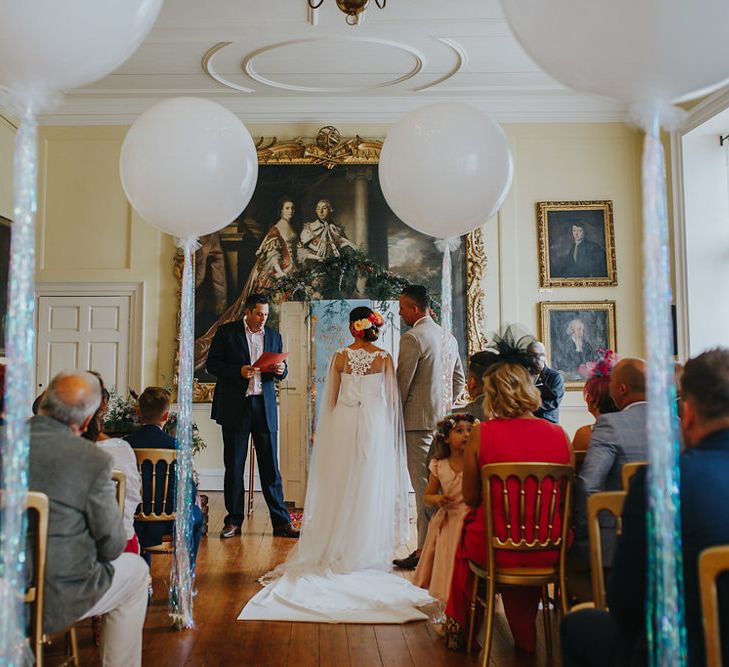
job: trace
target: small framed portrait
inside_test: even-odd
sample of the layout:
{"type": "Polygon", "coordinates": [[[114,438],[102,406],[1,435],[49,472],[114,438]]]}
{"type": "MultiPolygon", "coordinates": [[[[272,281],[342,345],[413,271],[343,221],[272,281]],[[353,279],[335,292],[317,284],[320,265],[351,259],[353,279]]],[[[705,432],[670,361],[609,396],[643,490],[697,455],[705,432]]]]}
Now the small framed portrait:
{"type": "Polygon", "coordinates": [[[547,351],[548,365],[563,375],[566,389],[582,389],[586,378],[586,370],[585,365],[601,358],[600,350],[608,349],[616,351],[615,301],[600,301],[598,302],[543,302],[539,303],[541,335],[547,351]]]}
{"type": "Polygon", "coordinates": [[[612,201],[569,201],[564,202],[536,202],[537,231],[539,250],[540,288],[561,287],[617,286],[612,201]]]}

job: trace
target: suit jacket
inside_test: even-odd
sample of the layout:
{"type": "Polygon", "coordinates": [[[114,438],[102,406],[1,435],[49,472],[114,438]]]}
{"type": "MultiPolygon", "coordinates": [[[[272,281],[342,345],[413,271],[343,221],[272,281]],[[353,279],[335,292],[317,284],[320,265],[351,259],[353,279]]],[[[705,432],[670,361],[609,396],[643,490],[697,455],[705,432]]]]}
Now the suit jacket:
{"type": "Polygon", "coordinates": [[[577,256],[575,260],[575,250],[576,246],[574,243],[570,246],[570,250],[562,257],[562,270],[564,277],[603,277],[607,276],[606,253],[604,249],[598,244],[585,239],[581,242],[577,248],[577,256]]]}
{"type": "MultiPolygon", "coordinates": [[[[403,407],[404,425],[405,430],[434,430],[438,420],[443,417],[441,403],[441,327],[427,316],[420,320],[400,338],[399,352],[397,368],[397,381],[403,407]]],[[[449,371],[452,378],[452,387],[454,400],[465,387],[465,378],[455,337],[449,333],[451,361],[452,365],[449,371]]]]}
{"type": "MultiPolygon", "coordinates": [[[[729,485],[725,482],[729,477],[729,428],[711,434],[695,447],[687,450],[680,457],[680,491],[685,614],[688,644],[688,666],[699,667],[705,665],[703,633],[698,580],[698,556],[705,548],[729,543],[729,485]]],[[[644,629],[644,604],[646,592],[646,472],[644,468],[634,475],[623,512],[623,530],[619,540],[613,569],[608,582],[608,604],[624,636],[629,639],[642,636],[644,629]]],[[[721,574],[718,585],[721,641],[723,647],[729,646],[729,624],[723,622],[729,615],[729,577],[721,574]]],[[[729,666],[729,654],[724,649],[723,664],[729,666]]]]}
{"type": "MultiPolygon", "coordinates": [[[[618,412],[601,415],[595,423],[582,466],[576,480],[574,512],[575,540],[572,548],[577,558],[588,558],[587,514],[586,510],[587,498],[594,493],[622,489],[621,470],[624,463],[647,460],[646,413],[648,403],[641,402],[630,405],[618,412]]],[[[604,566],[610,567],[613,561],[616,543],[615,524],[613,517],[606,515],[600,519],[604,566]]]]}
{"type": "Polygon", "coordinates": [[[49,501],[49,524],[45,583],[44,632],[55,632],[67,628],[93,606],[111,586],[114,570],[111,562],[123,552],[127,541],[111,477],[112,459],[95,444],[74,435],[70,428],[48,416],[38,415],[30,419],[29,489],[47,494],[49,501]]]}
{"type": "MultiPolygon", "coordinates": [[[[246,417],[250,417],[251,407],[245,396],[250,380],[242,378],[240,372],[241,366],[250,364],[257,359],[251,359],[243,321],[236,321],[219,327],[212,341],[206,364],[207,371],[217,378],[213,399],[211,416],[218,424],[229,426],[240,424],[246,417]]],[[[277,376],[272,373],[262,373],[262,391],[268,430],[275,433],[278,429],[278,417],[274,382],[285,378],[289,372],[287,367],[281,376],[277,376]]],[[[264,352],[282,353],[282,339],[279,333],[264,327],[264,352]]]]}
{"type": "Polygon", "coordinates": [[[462,412],[470,415],[482,422],[486,421],[483,402],[484,396],[481,394],[463,408],[462,412]]]}
{"type": "Polygon", "coordinates": [[[542,396],[542,405],[538,410],[534,412],[535,416],[546,419],[554,423],[559,423],[559,406],[564,394],[564,382],[561,374],[551,368],[545,366],[537,380],[537,386],[542,396]]]}

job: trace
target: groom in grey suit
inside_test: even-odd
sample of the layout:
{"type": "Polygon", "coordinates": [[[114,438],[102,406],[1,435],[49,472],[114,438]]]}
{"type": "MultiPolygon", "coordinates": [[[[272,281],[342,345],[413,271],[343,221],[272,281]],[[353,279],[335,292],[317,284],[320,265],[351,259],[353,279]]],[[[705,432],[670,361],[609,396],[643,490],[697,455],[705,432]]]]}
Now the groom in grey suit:
{"type": "MultiPolygon", "coordinates": [[[[430,316],[430,297],[425,287],[414,285],[404,289],[399,298],[400,314],[405,323],[412,328],[401,337],[400,342],[397,369],[397,380],[403,408],[409,474],[416,497],[418,541],[418,549],[406,558],[393,561],[397,567],[412,569],[416,567],[427,532],[429,517],[423,499],[428,479],[427,460],[438,420],[446,416],[442,413],[441,328],[430,316]]],[[[455,338],[449,332],[450,354],[450,367],[447,372],[451,378],[453,398],[457,398],[465,386],[465,378],[455,338]]]]}

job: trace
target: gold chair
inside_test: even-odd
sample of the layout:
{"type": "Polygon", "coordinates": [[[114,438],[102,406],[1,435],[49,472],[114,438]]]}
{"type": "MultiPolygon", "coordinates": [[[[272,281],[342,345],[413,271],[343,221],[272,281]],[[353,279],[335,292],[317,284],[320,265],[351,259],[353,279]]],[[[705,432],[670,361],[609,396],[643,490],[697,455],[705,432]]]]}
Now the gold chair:
{"type": "MultiPolygon", "coordinates": [[[[29,615],[30,639],[37,667],[43,667],[44,657],[44,645],[51,643],[51,635],[43,633],[44,595],[44,589],[48,536],[49,502],[48,498],[45,494],[38,492],[27,492],[26,498],[29,517],[29,525],[33,526],[35,530],[30,530],[26,549],[31,551],[33,555],[33,568],[31,585],[26,588],[23,602],[31,607],[31,611],[29,615]],[[31,521],[35,514],[35,524],[31,521]]],[[[78,666],[78,648],[75,630],[72,626],[65,634],[67,645],[70,655],[63,665],[71,665],[78,666]]],[[[4,505],[3,493],[0,489],[0,506],[4,505]]]]}
{"type": "MultiPolygon", "coordinates": [[[[171,486],[171,478],[174,471],[172,464],[176,461],[177,455],[176,450],[168,449],[134,449],[142,485],[142,501],[135,516],[135,521],[148,522],[169,522],[175,520],[175,511],[167,512],[168,496],[171,486]],[[165,468],[162,501],[160,511],[156,511],[157,487],[158,482],[157,467],[159,463],[165,464],[165,468]],[[143,473],[143,467],[146,462],[151,466],[151,482],[150,495],[147,496],[147,490],[144,486],[145,477],[143,473]],[[150,512],[145,512],[145,501],[146,497],[150,497],[150,512]]],[[[174,546],[171,539],[163,540],[162,544],[143,548],[143,552],[151,554],[174,554],[174,546]]]]}
{"type": "Polygon", "coordinates": [[[719,575],[729,570],[729,545],[722,545],[708,548],[701,552],[698,563],[699,575],[700,593],[704,631],[704,639],[706,654],[706,667],[721,667],[722,660],[720,624],[716,579],[719,575]]]}
{"type": "Polygon", "coordinates": [[[605,583],[602,552],[601,534],[599,520],[600,514],[606,511],[611,513],[616,519],[616,532],[619,536],[621,529],[621,518],[625,499],[627,495],[625,491],[597,492],[587,499],[588,529],[591,573],[594,607],[607,610],[605,583]]]}
{"type": "Polygon", "coordinates": [[[486,612],[485,634],[482,666],[488,665],[493,629],[493,620],[496,590],[498,585],[538,587],[542,589],[543,617],[548,654],[552,653],[552,635],[549,603],[546,593],[548,584],[556,585],[560,593],[562,612],[567,614],[567,601],[565,581],[565,560],[568,541],[569,517],[574,470],[572,466],[546,463],[503,463],[484,465],[481,470],[482,489],[485,507],[487,556],[487,567],[483,568],[473,562],[469,563],[474,579],[469,617],[467,647],[470,652],[473,641],[476,607],[477,603],[484,607],[486,612]],[[531,567],[505,567],[496,565],[496,551],[539,552],[548,550],[558,551],[558,562],[553,566],[531,567]],[[506,540],[495,534],[493,500],[491,491],[494,480],[500,480],[502,488],[500,503],[506,527],[506,540]],[[536,481],[534,497],[530,502],[535,520],[533,528],[525,526],[524,517],[527,508],[526,484],[529,479],[536,481]],[[518,482],[518,516],[512,516],[510,501],[517,495],[514,490],[509,491],[506,484],[510,479],[518,482]],[[552,488],[546,491],[544,481],[552,479],[552,488]],[[555,535],[555,524],[561,520],[560,532],[555,535]],[[481,580],[485,582],[485,596],[480,585],[481,580]],[[546,527],[547,533],[543,540],[540,535],[546,527]],[[532,538],[527,537],[532,530],[532,538]]]}
{"type": "Polygon", "coordinates": [[[647,461],[637,461],[623,464],[621,471],[622,488],[626,492],[629,488],[631,479],[640,468],[647,465],[647,461]]]}
{"type": "Polygon", "coordinates": [[[116,493],[116,499],[123,517],[126,492],[126,477],[125,473],[117,469],[112,470],[111,478],[115,485],[116,493]]]}

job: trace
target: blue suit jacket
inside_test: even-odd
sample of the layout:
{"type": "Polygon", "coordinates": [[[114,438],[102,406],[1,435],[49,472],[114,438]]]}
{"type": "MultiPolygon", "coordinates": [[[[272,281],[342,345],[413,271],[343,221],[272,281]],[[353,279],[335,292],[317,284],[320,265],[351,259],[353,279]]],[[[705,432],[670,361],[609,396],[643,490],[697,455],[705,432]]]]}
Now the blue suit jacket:
{"type": "MultiPolygon", "coordinates": [[[[241,377],[240,368],[255,361],[251,360],[243,320],[223,325],[218,328],[212,341],[207,359],[206,370],[217,378],[212,407],[211,416],[219,424],[227,426],[238,425],[250,416],[251,406],[245,395],[250,381],[241,377]]],[[[272,373],[262,373],[262,390],[268,429],[271,433],[278,431],[278,418],[274,382],[285,378],[289,372],[287,367],[282,375],[277,376],[272,373]]],[[[282,353],[282,339],[279,333],[264,327],[264,352],[282,353]]]]}
{"type": "MultiPolygon", "coordinates": [[[[698,578],[698,556],[706,547],[729,544],[729,428],[711,434],[695,447],[687,450],[680,456],[680,490],[685,612],[688,646],[688,666],[704,666],[704,649],[698,578]]],[[[623,510],[623,530],[619,540],[613,570],[608,582],[608,605],[629,645],[637,638],[639,647],[643,642],[647,563],[646,552],[646,472],[643,468],[634,476],[623,510]]],[[[724,665],[729,665],[729,625],[725,621],[729,616],[729,579],[726,574],[719,576],[719,606],[724,665]]]]}

